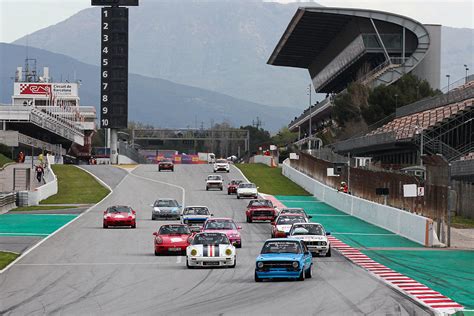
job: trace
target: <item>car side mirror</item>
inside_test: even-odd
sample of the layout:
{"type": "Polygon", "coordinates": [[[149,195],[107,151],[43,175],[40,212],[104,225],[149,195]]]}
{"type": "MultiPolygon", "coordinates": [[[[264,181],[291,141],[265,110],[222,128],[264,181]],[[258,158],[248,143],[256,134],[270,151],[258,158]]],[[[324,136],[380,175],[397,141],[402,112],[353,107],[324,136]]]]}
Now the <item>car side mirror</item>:
{"type": "Polygon", "coordinates": [[[313,216],[309,215],[308,218],[309,219],[313,218],[313,216]]]}
{"type": "Polygon", "coordinates": [[[135,216],[136,215],[136,211],[134,210],[132,210],[132,212],[135,216]]]}
{"type": "Polygon", "coordinates": [[[213,212],[212,214],[211,212],[210,216],[214,216],[213,212]]]}
{"type": "Polygon", "coordinates": [[[331,232],[326,232],[326,236],[330,236],[331,234],[331,232]]]}
{"type": "Polygon", "coordinates": [[[240,230],[243,228],[240,226],[238,226],[237,229],[240,230]]]}
{"type": "Polygon", "coordinates": [[[156,236],[158,235],[157,232],[153,232],[153,235],[156,236]]]}
{"type": "Polygon", "coordinates": [[[154,205],[152,204],[150,204],[150,207],[154,207],[154,205]]]}
{"type": "Polygon", "coordinates": [[[259,189],[259,187],[256,188],[259,189]]]}

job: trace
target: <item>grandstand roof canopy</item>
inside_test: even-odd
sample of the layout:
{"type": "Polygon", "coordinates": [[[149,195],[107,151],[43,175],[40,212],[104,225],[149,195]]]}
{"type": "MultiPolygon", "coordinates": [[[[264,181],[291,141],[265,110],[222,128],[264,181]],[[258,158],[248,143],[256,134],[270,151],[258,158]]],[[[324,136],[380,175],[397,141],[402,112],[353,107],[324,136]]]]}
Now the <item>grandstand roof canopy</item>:
{"type": "Polygon", "coordinates": [[[317,7],[300,7],[295,14],[269,59],[267,63],[271,65],[304,68],[308,68],[315,58],[321,53],[352,18],[357,17],[391,22],[398,25],[405,25],[409,30],[411,26],[422,24],[406,17],[391,13],[373,10],[361,9],[317,7]]]}

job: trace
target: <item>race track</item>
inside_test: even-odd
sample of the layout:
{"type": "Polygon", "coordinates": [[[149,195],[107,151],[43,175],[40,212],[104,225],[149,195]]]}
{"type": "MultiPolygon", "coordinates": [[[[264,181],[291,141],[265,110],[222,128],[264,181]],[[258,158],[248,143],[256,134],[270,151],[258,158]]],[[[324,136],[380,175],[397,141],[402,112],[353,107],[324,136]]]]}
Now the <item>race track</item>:
{"type": "MultiPolygon", "coordinates": [[[[292,281],[280,281],[255,283],[253,279],[255,260],[264,240],[270,237],[270,223],[245,223],[245,207],[248,200],[237,200],[235,196],[227,196],[226,191],[205,191],[205,177],[213,171],[208,165],[176,165],[174,173],[158,173],[156,166],[145,165],[139,167],[128,175],[110,166],[92,166],[87,169],[97,175],[114,188],[114,192],[108,198],[36,248],[0,276],[0,315],[38,315],[51,314],[74,315],[123,315],[127,314],[156,315],[230,314],[235,315],[297,315],[421,315],[430,314],[425,309],[372,277],[365,271],[350,263],[334,250],[332,258],[314,258],[315,267],[313,277],[302,282],[292,281]],[[181,201],[184,189],[185,205],[207,205],[215,216],[233,217],[243,228],[242,235],[243,248],[238,249],[236,269],[186,269],[184,257],[169,256],[155,257],[153,253],[153,233],[162,222],[152,221],[150,204],[158,197],[171,197],[181,201]],[[102,211],[111,204],[128,204],[137,211],[137,229],[102,229],[102,211]]],[[[229,178],[243,178],[234,167],[230,174],[222,174],[226,183],[229,178]]]]}

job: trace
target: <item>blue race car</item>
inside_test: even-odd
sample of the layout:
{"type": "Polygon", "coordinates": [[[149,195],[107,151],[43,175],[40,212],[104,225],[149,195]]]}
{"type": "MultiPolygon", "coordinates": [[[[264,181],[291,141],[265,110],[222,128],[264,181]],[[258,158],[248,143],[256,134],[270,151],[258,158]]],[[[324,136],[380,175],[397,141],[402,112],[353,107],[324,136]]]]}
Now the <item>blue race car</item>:
{"type": "Polygon", "coordinates": [[[206,206],[188,206],[184,208],[184,209],[181,215],[181,223],[188,225],[190,230],[194,232],[200,231],[205,221],[213,216],[210,212],[206,206]]]}
{"type": "Polygon", "coordinates": [[[275,238],[266,240],[260,254],[256,259],[255,278],[255,282],[260,282],[264,279],[277,279],[281,278],[296,279],[302,281],[306,278],[312,278],[312,255],[302,240],[283,238],[275,238]]]}

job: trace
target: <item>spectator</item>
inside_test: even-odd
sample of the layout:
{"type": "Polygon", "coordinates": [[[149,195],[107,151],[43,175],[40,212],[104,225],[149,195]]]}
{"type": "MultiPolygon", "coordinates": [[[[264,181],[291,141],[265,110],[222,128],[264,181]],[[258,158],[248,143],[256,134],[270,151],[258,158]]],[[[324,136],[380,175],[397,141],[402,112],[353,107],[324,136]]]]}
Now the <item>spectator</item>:
{"type": "Polygon", "coordinates": [[[348,193],[348,186],[346,182],[342,181],[340,186],[338,190],[339,191],[344,193],[348,193]]]}
{"type": "Polygon", "coordinates": [[[40,182],[41,182],[43,178],[44,170],[41,164],[38,164],[36,167],[35,172],[36,170],[36,177],[39,183],[40,182]]]}
{"type": "Polygon", "coordinates": [[[38,160],[42,167],[43,165],[44,167],[44,157],[43,153],[40,153],[38,156],[38,160]]]}
{"type": "Polygon", "coordinates": [[[19,163],[23,163],[24,161],[24,153],[21,151],[20,151],[17,157],[17,162],[19,163]]]}

